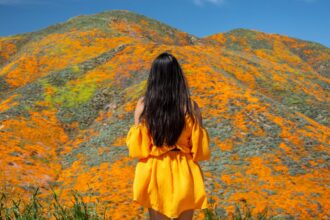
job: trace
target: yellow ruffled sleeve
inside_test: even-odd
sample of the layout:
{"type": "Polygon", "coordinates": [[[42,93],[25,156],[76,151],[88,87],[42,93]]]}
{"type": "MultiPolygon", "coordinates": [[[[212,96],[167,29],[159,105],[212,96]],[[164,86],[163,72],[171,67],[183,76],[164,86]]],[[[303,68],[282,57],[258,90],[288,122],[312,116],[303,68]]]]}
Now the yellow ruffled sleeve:
{"type": "Polygon", "coordinates": [[[210,154],[209,143],[210,141],[208,133],[206,129],[202,127],[196,122],[193,126],[192,129],[191,142],[192,146],[191,153],[192,151],[193,160],[195,161],[208,160],[210,159],[210,154]]]}
{"type": "Polygon", "coordinates": [[[128,147],[129,151],[129,157],[136,158],[147,158],[151,150],[152,144],[147,128],[141,124],[137,125],[133,124],[130,128],[127,135],[126,139],[126,143],[128,147]]]}

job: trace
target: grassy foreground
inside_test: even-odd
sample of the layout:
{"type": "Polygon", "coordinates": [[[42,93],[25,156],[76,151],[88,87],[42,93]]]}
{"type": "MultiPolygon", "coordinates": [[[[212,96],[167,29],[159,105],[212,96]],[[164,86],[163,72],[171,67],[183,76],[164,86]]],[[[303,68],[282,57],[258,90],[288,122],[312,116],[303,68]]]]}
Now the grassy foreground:
{"type": "MultiPolygon", "coordinates": [[[[51,209],[45,212],[37,196],[38,195],[39,187],[38,187],[31,197],[29,202],[25,204],[21,204],[21,198],[17,201],[11,200],[12,204],[7,206],[5,202],[8,198],[3,191],[0,196],[0,219],[22,219],[26,220],[53,219],[69,220],[74,219],[87,219],[94,220],[105,219],[106,210],[101,214],[97,213],[96,205],[89,205],[83,202],[82,196],[76,191],[72,191],[74,200],[72,206],[66,207],[61,204],[57,195],[52,188],[53,195],[52,196],[53,200],[50,205],[51,209]]],[[[209,220],[220,220],[224,219],[241,220],[256,219],[261,220],[276,219],[272,216],[269,216],[267,207],[261,212],[253,214],[251,209],[245,200],[241,200],[240,202],[235,204],[235,211],[228,216],[221,216],[216,210],[216,205],[211,202],[211,208],[203,210],[204,214],[204,219],[209,220]]]]}

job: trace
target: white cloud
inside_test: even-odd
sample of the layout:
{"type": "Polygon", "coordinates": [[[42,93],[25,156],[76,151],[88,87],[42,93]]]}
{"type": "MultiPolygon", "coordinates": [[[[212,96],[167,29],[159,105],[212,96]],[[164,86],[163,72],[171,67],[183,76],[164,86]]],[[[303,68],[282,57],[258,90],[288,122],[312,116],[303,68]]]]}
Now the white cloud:
{"type": "Polygon", "coordinates": [[[206,3],[211,3],[217,5],[221,5],[226,1],[224,0],[193,0],[196,5],[201,6],[205,4],[206,3]]]}

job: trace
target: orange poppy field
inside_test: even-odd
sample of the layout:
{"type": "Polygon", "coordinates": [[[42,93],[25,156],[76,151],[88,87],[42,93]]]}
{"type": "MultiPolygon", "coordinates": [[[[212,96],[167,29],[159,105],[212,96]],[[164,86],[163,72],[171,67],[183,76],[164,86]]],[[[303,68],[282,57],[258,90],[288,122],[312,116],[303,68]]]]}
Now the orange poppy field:
{"type": "MultiPolygon", "coordinates": [[[[132,187],[135,165],[138,160],[129,157],[125,139],[130,126],[134,123],[134,111],[137,101],[144,93],[151,64],[158,54],[168,50],[177,58],[188,81],[192,99],[197,102],[201,110],[204,125],[210,136],[211,160],[199,162],[204,174],[208,199],[216,204],[216,211],[226,216],[234,212],[236,202],[244,200],[251,205],[256,213],[267,207],[271,208],[273,215],[289,216],[295,219],[328,219],[330,215],[329,117],[330,49],[318,43],[277,34],[273,34],[241,28],[200,38],[143,15],[124,10],[113,10],[90,15],[82,15],[37,31],[0,38],[0,191],[14,199],[28,200],[37,187],[46,210],[52,195],[51,186],[64,204],[71,204],[71,190],[77,190],[83,195],[85,203],[98,203],[101,211],[107,208],[107,215],[114,219],[130,219],[145,215],[147,209],[132,201],[132,187]]],[[[196,219],[203,219],[202,210],[196,210],[196,219]]]]}

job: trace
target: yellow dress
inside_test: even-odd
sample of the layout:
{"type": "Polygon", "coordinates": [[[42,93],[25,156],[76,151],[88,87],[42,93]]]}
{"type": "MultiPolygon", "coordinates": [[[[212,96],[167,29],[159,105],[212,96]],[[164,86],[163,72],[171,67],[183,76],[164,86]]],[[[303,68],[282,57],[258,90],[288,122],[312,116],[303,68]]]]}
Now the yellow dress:
{"type": "Polygon", "coordinates": [[[208,208],[208,203],[204,183],[204,178],[203,173],[197,161],[210,160],[209,137],[207,130],[200,126],[195,116],[196,123],[195,124],[187,114],[186,119],[187,127],[183,129],[182,133],[177,142],[174,146],[160,148],[153,145],[153,141],[147,128],[144,124],[132,125],[129,130],[126,139],[126,143],[129,150],[129,157],[135,158],[139,158],[135,170],[135,174],[133,184],[133,200],[147,208],[152,208],[170,218],[178,218],[183,211],[191,209],[203,209],[208,208]],[[175,147],[179,148],[181,151],[169,151],[175,147]]]}

